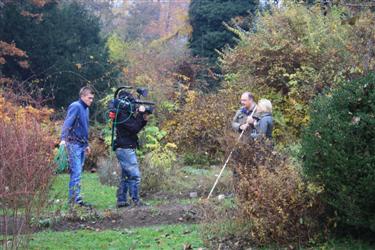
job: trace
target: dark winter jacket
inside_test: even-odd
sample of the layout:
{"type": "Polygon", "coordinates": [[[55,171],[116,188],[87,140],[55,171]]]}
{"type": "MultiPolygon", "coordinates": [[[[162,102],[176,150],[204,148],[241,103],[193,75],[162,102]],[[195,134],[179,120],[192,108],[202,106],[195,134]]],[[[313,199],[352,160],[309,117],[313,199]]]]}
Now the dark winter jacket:
{"type": "Polygon", "coordinates": [[[145,121],[142,113],[138,113],[136,116],[132,115],[129,117],[127,114],[123,113],[119,113],[117,118],[116,133],[115,148],[133,148],[133,149],[138,147],[138,138],[137,134],[147,123],[146,119],[145,121]]]}
{"type": "Polygon", "coordinates": [[[236,113],[232,121],[232,128],[237,132],[241,132],[240,126],[246,123],[247,118],[252,114],[253,110],[254,109],[248,110],[246,108],[242,107],[236,113]]]}

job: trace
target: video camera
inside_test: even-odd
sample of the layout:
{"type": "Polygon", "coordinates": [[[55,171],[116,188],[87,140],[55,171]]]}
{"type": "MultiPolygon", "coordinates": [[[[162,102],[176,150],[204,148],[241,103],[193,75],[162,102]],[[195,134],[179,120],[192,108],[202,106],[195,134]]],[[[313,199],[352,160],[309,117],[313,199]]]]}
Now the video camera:
{"type": "Polygon", "coordinates": [[[128,120],[128,118],[134,114],[138,109],[140,105],[146,105],[145,113],[150,114],[153,112],[155,103],[154,102],[146,101],[141,100],[141,97],[146,97],[148,94],[148,90],[145,88],[137,88],[136,91],[138,95],[136,99],[130,91],[128,90],[133,88],[129,86],[125,86],[119,88],[115,91],[113,100],[110,101],[109,106],[109,118],[113,121],[112,125],[111,142],[112,148],[114,151],[116,147],[114,138],[115,134],[115,128],[117,124],[123,123],[128,120]],[[125,118],[122,120],[118,120],[119,114],[125,114],[125,118]]]}
{"type": "Polygon", "coordinates": [[[145,88],[137,88],[136,91],[138,95],[136,99],[130,91],[128,90],[133,88],[129,86],[125,86],[117,89],[114,94],[114,98],[109,104],[109,117],[114,121],[119,113],[124,113],[129,116],[136,112],[140,105],[145,105],[146,107],[145,113],[150,114],[153,112],[155,103],[154,102],[146,101],[141,100],[141,97],[147,97],[149,91],[145,88]]]}

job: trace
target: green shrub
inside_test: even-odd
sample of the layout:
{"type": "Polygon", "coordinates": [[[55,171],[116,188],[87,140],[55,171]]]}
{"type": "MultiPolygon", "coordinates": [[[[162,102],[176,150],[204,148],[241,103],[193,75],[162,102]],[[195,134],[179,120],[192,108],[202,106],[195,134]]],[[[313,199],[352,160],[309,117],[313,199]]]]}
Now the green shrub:
{"type": "Polygon", "coordinates": [[[303,135],[302,151],[305,157],[304,168],[307,175],[311,180],[324,185],[325,195],[325,200],[338,214],[339,222],[360,228],[375,231],[375,75],[373,73],[359,80],[347,83],[329,95],[319,97],[311,105],[311,120],[303,135]]]}
{"type": "Polygon", "coordinates": [[[140,166],[142,174],[142,178],[141,187],[142,191],[147,191],[147,193],[161,191],[167,184],[172,172],[174,165],[176,161],[176,155],[174,151],[176,145],[169,143],[165,145],[161,145],[159,144],[157,148],[150,152],[146,154],[140,166]]]}
{"type": "Polygon", "coordinates": [[[233,49],[228,49],[222,58],[222,68],[225,74],[226,81],[235,88],[245,88],[249,91],[253,91],[256,97],[264,97],[271,100],[274,106],[274,112],[275,124],[274,135],[277,140],[286,144],[296,141],[300,137],[300,133],[309,121],[308,106],[312,99],[326,88],[336,88],[348,79],[354,79],[364,75],[368,72],[375,70],[375,57],[373,51],[373,45],[375,41],[375,30],[370,28],[375,26],[375,17],[373,13],[364,11],[357,14],[353,21],[348,21],[351,14],[346,8],[333,8],[327,15],[323,15],[320,8],[312,7],[310,8],[301,4],[296,4],[291,1],[284,4],[283,8],[273,10],[258,17],[256,27],[253,32],[245,32],[234,30],[240,37],[240,43],[233,49]]]}
{"type": "Polygon", "coordinates": [[[139,141],[141,146],[137,151],[137,155],[141,158],[143,158],[145,154],[157,149],[161,146],[161,142],[162,140],[167,134],[165,131],[161,130],[156,126],[155,126],[151,124],[147,126],[140,132],[139,137],[139,141]]]}
{"type": "MultiPolygon", "coordinates": [[[[149,125],[144,128],[139,136],[140,138],[141,148],[137,149],[137,155],[142,177],[141,184],[141,190],[148,193],[157,192],[167,185],[169,179],[168,178],[171,174],[173,168],[176,161],[176,152],[175,154],[176,145],[172,143],[164,143],[162,140],[166,134],[166,132],[153,125],[149,125]]],[[[108,156],[99,158],[98,161],[98,174],[101,183],[112,186],[117,186],[121,175],[121,169],[115,154],[111,152],[108,156]]]]}
{"type": "Polygon", "coordinates": [[[140,167],[142,174],[141,188],[143,192],[145,191],[149,193],[159,191],[166,185],[168,180],[167,176],[169,176],[176,162],[176,156],[175,149],[177,148],[175,144],[171,143],[164,143],[163,140],[167,133],[155,126],[149,125],[141,132],[140,136],[140,140],[142,145],[141,149],[137,150],[137,153],[140,157],[140,167]]]}
{"type": "Polygon", "coordinates": [[[186,153],[185,155],[184,153],[183,160],[184,164],[190,166],[209,166],[210,162],[209,156],[207,154],[195,153],[186,153]]]}

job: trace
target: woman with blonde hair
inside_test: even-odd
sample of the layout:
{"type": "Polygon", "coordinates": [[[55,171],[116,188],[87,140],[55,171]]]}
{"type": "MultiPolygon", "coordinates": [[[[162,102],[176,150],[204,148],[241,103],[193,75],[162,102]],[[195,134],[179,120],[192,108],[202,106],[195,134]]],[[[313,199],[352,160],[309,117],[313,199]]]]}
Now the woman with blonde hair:
{"type": "Polygon", "coordinates": [[[253,117],[256,119],[252,119],[248,121],[248,122],[253,124],[255,128],[255,133],[254,131],[251,135],[252,138],[257,138],[262,135],[263,135],[267,138],[271,139],[272,137],[273,124],[272,111],[272,105],[270,101],[266,99],[262,99],[258,101],[256,112],[257,111],[256,117],[253,117]]]}

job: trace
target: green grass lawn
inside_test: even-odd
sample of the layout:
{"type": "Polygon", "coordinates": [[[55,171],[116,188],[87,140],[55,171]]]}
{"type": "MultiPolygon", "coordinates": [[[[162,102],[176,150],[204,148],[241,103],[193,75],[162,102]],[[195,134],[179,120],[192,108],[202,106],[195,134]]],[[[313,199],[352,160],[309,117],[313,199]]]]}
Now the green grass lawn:
{"type": "MultiPolygon", "coordinates": [[[[91,203],[96,209],[101,210],[110,209],[114,209],[116,204],[116,195],[117,187],[102,185],[97,174],[86,173],[82,175],[81,186],[81,193],[83,197],[84,201],[91,203]]],[[[65,174],[59,174],[55,179],[51,189],[50,196],[51,205],[48,211],[55,211],[59,209],[65,212],[68,208],[67,199],[68,201],[68,191],[69,175],[65,174]]],[[[149,205],[153,205],[154,206],[159,205],[168,204],[172,201],[169,199],[152,199],[144,201],[149,205]]],[[[183,199],[174,200],[174,202],[182,205],[186,205],[195,203],[199,200],[197,198],[191,199],[187,197],[183,199]]]]}
{"type": "MultiPolygon", "coordinates": [[[[81,193],[85,201],[93,204],[95,208],[101,210],[106,209],[115,208],[116,200],[116,187],[114,187],[103,185],[100,182],[97,174],[85,173],[82,175],[81,186],[81,193]]],[[[68,191],[69,175],[65,174],[61,174],[56,177],[52,186],[50,196],[53,203],[50,209],[55,212],[58,209],[66,210],[68,207],[67,203],[68,197],[68,191]]]]}
{"type": "MultiPolygon", "coordinates": [[[[207,193],[212,186],[219,171],[219,169],[199,169],[187,166],[182,168],[179,176],[171,179],[173,180],[173,186],[162,191],[170,193],[172,196],[181,193],[188,193],[188,190],[202,192],[204,189],[207,193]]],[[[117,187],[110,186],[101,184],[98,176],[99,175],[85,172],[82,174],[81,185],[81,193],[85,202],[91,203],[96,209],[100,210],[111,209],[115,208],[116,202],[116,195],[117,187]]],[[[67,202],[68,198],[68,192],[69,174],[61,174],[56,176],[50,192],[50,204],[49,211],[53,211],[60,210],[64,211],[68,210],[68,206],[67,202]]],[[[186,198],[182,198],[177,200],[165,199],[166,198],[143,200],[150,205],[160,205],[167,204],[172,202],[184,205],[197,203],[198,198],[190,199],[187,194],[186,198]]],[[[216,189],[220,191],[220,183],[231,183],[231,171],[225,171],[216,189]]]]}
{"type": "MultiPolygon", "coordinates": [[[[183,249],[183,246],[190,244],[195,249],[203,246],[200,229],[200,225],[182,225],[165,225],[128,229],[96,231],[88,230],[83,230],[59,232],[47,231],[33,234],[29,249],[183,249]]],[[[100,184],[97,174],[84,173],[82,177],[82,191],[85,201],[92,203],[97,210],[114,209],[116,200],[116,188],[100,184]]],[[[57,176],[53,184],[50,195],[52,201],[54,201],[49,211],[56,211],[57,209],[68,210],[67,201],[67,194],[69,178],[68,174],[62,174],[57,176]]],[[[308,249],[337,249],[341,250],[352,249],[366,250],[375,249],[375,247],[366,242],[342,239],[334,239],[308,249]]],[[[197,202],[197,199],[185,199],[171,200],[156,199],[145,201],[150,205],[155,206],[169,203],[190,204],[197,202]]],[[[210,175],[215,171],[199,170],[192,168],[184,168],[185,172],[189,177],[200,175],[210,175]]],[[[220,203],[223,208],[233,208],[234,204],[232,199],[226,199],[224,202],[220,203]]]]}
{"type": "Polygon", "coordinates": [[[137,228],[130,230],[117,231],[109,230],[99,232],[84,230],[64,232],[56,232],[48,231],[39,233],[32,235],[32,239],[30,243],[30,249],[183,249],[183,246],[190,244],[193,249],[196,249],[204,246],[199,236],[198,225],[167,225],[169,226],[164,226],[141,228],[137,228]]]}

